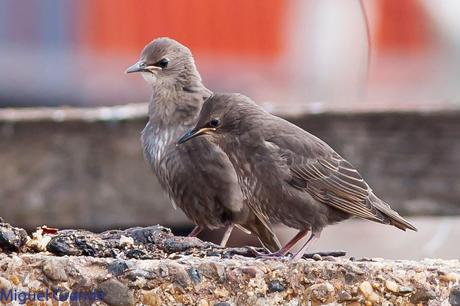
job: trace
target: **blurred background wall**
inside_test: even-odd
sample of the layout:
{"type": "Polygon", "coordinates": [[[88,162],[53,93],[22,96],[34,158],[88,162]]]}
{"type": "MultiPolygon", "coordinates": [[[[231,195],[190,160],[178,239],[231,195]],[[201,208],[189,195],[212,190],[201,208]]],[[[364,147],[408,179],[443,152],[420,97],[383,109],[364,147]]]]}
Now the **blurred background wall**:
{"type": "MultiPolygon", "coordinates": [[[[127,76],[122,72],[137,60],[144,45],[156,37],[170,36],[191,48],[206,85],[214,91],[239,92],[246,94],[270,111],[281,115],[325,140],[353,163],[379,194],[401,213],[417,217],[411,220],[421,229],[419,233],[402,233],[397,230],[368,222],[350,221],[328,228],[315,246],[318,250],[346,249],[350,255],[401,258],[421,258],[425,256],[458,257],[459,219],[460,203],[459,149],[460,124],[460,0],[270,0],[257,1],[237,0],[115,0],[0,0],[0,107],[46,106],[105,106],[148,101],[150,90],[140,76],[127,76]]],[[[0,108],[0,216],[14,225],[32,229],[43,224],[61,227],[82,227],[98,231],[109,228],[160,223],[173,227],[179,233],[187,233],[193,226],[180,211],[174,211],[142,157],[139,134],[145,123],[145,105],[136,105],[131,120],[119,120],[128,109],[87,109],[93,119],[76,119],[80,110],[72,110],[73,120],[64,120],[68,110],[54,109],[19,111],[0,108]],[[43,117],[25,116],[39,112],[43,117]]],[[[257,243],[240,234],[232,237],[231,244],[257,243]]],[[[280,228],[280,236],[285,242],[292,233],[280,228]]],[[[220,236],[214,232],[202,238],[218,241],[220,236]]]]}
{"type": "Polygon", "coordinates": [[[207,86],[215,90],[244,92],[263,104],[286,108],[303,107],[314,111],[333,108],[438,108],[458,106],[460,93],[460,21],[457,17],[460,7],[457,0],[362,0],[274,0],[256,1],[234,0],[202,0],[198,1],[178,0],[161,1],[143,0],[134,1],[124,0],[33,0],[29,1],[1,0],[0,8],[0,106],[49,105],[109,105],[148,100],[148,89],[139,78],[127,77],[122,73],[126,67],[135,61],[146,43],[159,36],[173,37],[191,48],[207,86]],[[369,34],[372,46],[370,67],[367,60],[368,44],[363,9],[369,20],[369,34]]]}

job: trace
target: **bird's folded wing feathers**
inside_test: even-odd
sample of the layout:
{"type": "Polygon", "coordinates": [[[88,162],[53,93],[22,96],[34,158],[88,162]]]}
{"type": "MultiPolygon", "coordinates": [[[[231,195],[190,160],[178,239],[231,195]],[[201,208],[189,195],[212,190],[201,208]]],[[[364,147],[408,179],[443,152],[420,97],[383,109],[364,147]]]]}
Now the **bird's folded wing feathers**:
{"type": "Polygon", "coordinates": [[[264,140],[272,145],[265,147],[273,153],[277,152],[280,163],[284,163],[290,185],[298,189],[304,190],[319,202],[356,216],[378,222],[393,225],[404,230],[408,228],[416,231],[416,228],[403,218],[386,203],[377,197],[355,168],[319,138],[280,118],[272,116],[270,120],[265,120],[264,140]],[[283,131],[282,135],[278,131],[283,131]]]}
{"type": "Polygon", "coordinates": [[[320,202],[356,216],[381,223],[390,224],[404,230],[408,228],[416,231],[417,229],[403,218],[386,203],[377,197],[358,172],[351,164],[336,153],[334,152],[328,157],[324,156],[307,162],[293,163],[290,168],[292,174],[297,180],[301,179],[305,181],[306,190],[316,199],[320,202]]]}
{"type": "Polygon", "coordinates": [[[384,216],[371,204],[370,197],[372,191],[357,171],[353,168],[351,164],[335,153],[327,157],[322,157],[315,159],[308,159],[297,162],[294,160],[290,167],[293,177],[306,181],[306,190],[316,199],[320,202],[356,216],[380,222],[384,222],[384,216]]]}

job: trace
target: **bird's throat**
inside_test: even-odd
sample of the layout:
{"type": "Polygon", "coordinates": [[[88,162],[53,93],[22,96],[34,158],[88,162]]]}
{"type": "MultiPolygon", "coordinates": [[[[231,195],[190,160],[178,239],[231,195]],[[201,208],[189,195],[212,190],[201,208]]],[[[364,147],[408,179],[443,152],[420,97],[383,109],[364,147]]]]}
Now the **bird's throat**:
{"type": "Polygon", "coordinates": [[[153,92],[149,106],[149,116],[150,120],[158,121],[171,126],[182,125],[191,125],[195,123],[205,99],[211,95],[211,92],[201,84],[195,85],[193,91],[184,90],[182,85],[164,86],[164,84],[160,86],[154,85],[153,88],[153,92]]]}

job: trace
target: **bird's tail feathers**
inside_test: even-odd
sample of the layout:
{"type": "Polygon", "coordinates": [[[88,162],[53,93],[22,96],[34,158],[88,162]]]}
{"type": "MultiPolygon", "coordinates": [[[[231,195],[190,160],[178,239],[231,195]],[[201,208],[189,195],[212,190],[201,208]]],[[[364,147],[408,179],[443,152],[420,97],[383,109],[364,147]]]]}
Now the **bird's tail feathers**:
{"type": "Polygon", "coordinates": [[[418,231],[417,228],[410,223],[401,216],[395,211],[385,202],[373,194],[372,194],[370,198],[372,204],[378,211],[383,217],[382,223],[386,223],[394,226],[402,230],[411,229],[409,230],[418,231]]]}
{"type": "Polygon", "coordinates": [[[261,243],[265,248],[271,252],[276,252],[282,247],[280,242],[268,223],[264,219],[263,217],[254,212],[253,214],[253,218],[251,218],[244,224],[239,224],[238,228],[242,228],[256,235],[261,243]]]}

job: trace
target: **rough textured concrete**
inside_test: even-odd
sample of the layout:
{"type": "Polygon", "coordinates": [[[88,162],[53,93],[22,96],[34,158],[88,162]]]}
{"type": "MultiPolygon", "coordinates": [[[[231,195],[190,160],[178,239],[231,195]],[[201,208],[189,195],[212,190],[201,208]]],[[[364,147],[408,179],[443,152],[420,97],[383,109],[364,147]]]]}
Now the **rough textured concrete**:
{"type": "MultiPolygon", "coordinates": [[[[0,287],[18,292],[56,292],[56,298],[69,301],[65,305],[90,305],[89,299],[98,300],[99,305],[220,305],[387,305],[460,305],[460,264],[458,260],[450,261],[427,259],[420,262],[410,261],[392,261],[380,259],[352,259],[312,256],[316,259],[302,259],[295,263],[286,258],[265,260],[242,256],[243,249],[223,249],[195,238],[175,237],[166,228],[156,226],[147,228],[135,228],[124,231],[111,231],[98,235],[92,233],[72,230],[62,231],[46,228],[39,230],[13,253],[0,253],[0,287]],[[130,256],[135,250],[139,251],[145,258],[130,256]],[[72,256],[63,254],[75,252],[72,256]]],[[[0,223],[0,233],[11,230],[10,226],[0,223]]]]}
{"type": "MultiPolygon", "coordinates": [[[[175,259],[151,260],[139,260],[133,259],[122,261],[110,258],[76,257],[56,257],[44,254],[29,254],[13,255],[0,254],[0,265],[6,269],[1,272],[0,281],[2,288],[13,288],[18,291],[46,292],[46,290],[61,290],[60,299],[69,301],[73,296],[87,292],[99,292],[104,304],[125,306],[136,305],[296,305],[460,305],[460,288],[458,284],[460,277],[460,269],[458,261],[427,260],[420,262],[402,261],[394,262],[382,260],[364,261],[353,261],[347,260],[327,261],[301,260],[296,263],[285,261],[247,259],[238,257],[223,259],[216,257],[199,258],[191,256],[185,256],[175,259]],[[127,267],[116,274],[109,272],[112,266],[120,263],[127,267]],[[54,264],[54,272],[45,272],[45,264],[54,264]]],[[[69,305],[91,305],[80,302],[72,301],[69,305]]]]}
{"type": "MultiPolygon", "coordinates": [[[[116,108],[80,109],[50,109],[0,110],[0,206],[5,220],[28,228],[43,224],[62,227],[82,227],[100,230],[118,225],[124,227],[136,224],[167,224],[173,226],[182,225],[188,222],[180,211],[174,211],[143,159],[140,144],[139,137],[146,120],[144,116],[145,105],[116,108]]],[[[460,166],[460,112],[445,112],[423,113],[404,112],[396,113],[330,113],[290,115],[286,118],[325,140],[340,153],[345,156],[359,169],[378,195],[389,202],[397,210],[404,214],[418,215],[445,214],[460,214],[460,177],[458,173],[460,166]]]]}

